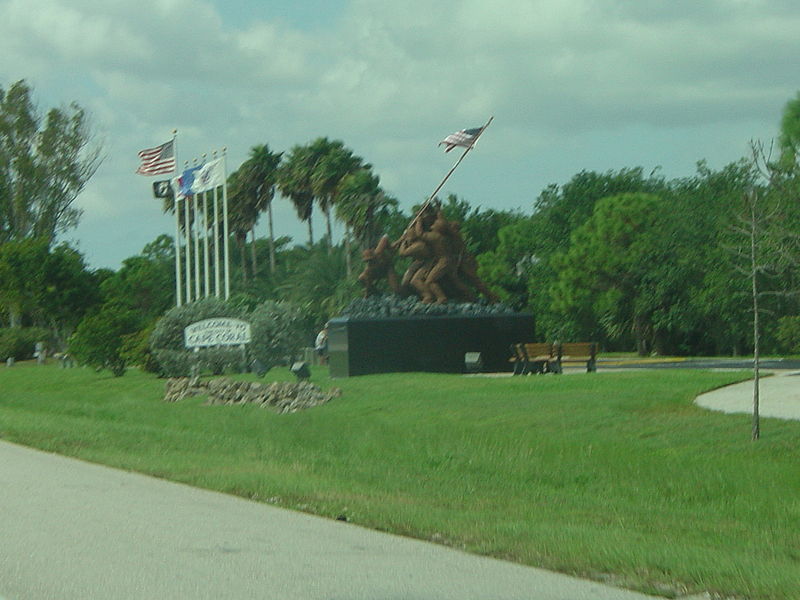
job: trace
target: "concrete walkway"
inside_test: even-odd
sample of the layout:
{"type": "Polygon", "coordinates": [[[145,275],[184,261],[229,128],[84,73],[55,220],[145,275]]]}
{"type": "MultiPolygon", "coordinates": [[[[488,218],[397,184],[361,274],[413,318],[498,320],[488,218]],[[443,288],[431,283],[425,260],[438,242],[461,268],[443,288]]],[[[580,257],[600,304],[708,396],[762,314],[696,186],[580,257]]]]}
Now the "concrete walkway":
{"type": "Polygon", "coordinates": [[[0,442],[0,597],[8,600],[179,599],[382,600],[644,600],[651,597],[528,567],[472,555],[433,544],[390,535],[245,500],[0,442]]]}
{"type": "MultiPolygon", "coordinates": [[[[800,371],[776,371],[770,376],[759,377],[759,415],[763,417],[772,417],[784,419],[800,419],[800,371]]],[[[729,413],[741,413],[752,414],[753,408],[753,381],[751,380],[721,388],[701,395],[695,400],[698,405],[711,410],[729,413]]]]}

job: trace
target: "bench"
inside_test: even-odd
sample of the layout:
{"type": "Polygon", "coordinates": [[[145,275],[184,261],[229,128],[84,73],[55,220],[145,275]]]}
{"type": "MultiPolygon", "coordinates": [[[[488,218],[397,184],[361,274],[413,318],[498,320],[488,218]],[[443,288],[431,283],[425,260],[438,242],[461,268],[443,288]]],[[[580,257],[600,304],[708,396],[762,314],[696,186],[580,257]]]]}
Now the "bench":
{"type": "Polygon", "coordinates": [[[577,343],[559,343],[555,344],[555,357],[553,361],[552,368],[553,372],[558,374],[563,373],[563,364],[585,364],[588,372],[596,372],[597,368],[596,362],[597,356],[597,344],[592,342],[579,342],[577,343]]]}
{"type": "Polygon", "coordinates": [[[510,361],[514,363],[514,375],[526,375],[532,373],[546,373],[552,370],[551,364],[555,357],[555,349],[553,344],[547,343],[518,343],[511,345],[511,350],[512,356],[510,361]]]}
{"type": "Polygon", "coordinates": [[[596,372],[597,344],[592,342],[580,342],[576,343],[519,343],[511,345],[511,355],[510,362],[514,363],[513,375],[525,375],[533,373],[563,373],[563,364],[585,364],[588,372],[596,372]]]}

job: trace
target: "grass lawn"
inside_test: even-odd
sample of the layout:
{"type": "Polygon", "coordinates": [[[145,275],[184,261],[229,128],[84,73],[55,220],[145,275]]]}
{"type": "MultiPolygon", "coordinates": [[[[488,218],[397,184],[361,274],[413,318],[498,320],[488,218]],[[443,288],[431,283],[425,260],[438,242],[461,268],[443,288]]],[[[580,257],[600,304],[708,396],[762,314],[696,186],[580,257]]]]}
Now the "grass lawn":
{"type": "MultiPolygon", "coordinates": [[[[168,405],[161,401],[165,381],[132,370],[121,379],[84,369],[24,367],[0,370],[0,436],[6,440],[331,517],[342,515],[361,525],[435,541],[471,551],[607,581],[643,591],[668,595],[706,591],[753,599],[797,599],[800,584],[800,423],[762,419],[763,440],[750,442],[750,418],[706,412],[691,403],[699,392],[745,378],[748,374],[670,370],[510,378],[490,378],[429,374],[392,374],[331,381],[315,366],[313,379],[324,387],[336,384],[344,394],[329,404],[300,413],[280,415],[252,406],[204,406],[202,397],[168,405]]],[[[293,379],[284,368],[268,374],[267,379],[293,379]]]]}

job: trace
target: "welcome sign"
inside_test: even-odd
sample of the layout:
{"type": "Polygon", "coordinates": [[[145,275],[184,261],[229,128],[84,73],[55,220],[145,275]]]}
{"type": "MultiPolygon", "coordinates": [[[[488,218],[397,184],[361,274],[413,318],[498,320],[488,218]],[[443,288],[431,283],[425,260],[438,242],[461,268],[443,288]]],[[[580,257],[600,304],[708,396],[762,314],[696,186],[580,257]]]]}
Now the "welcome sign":
{"type": "Polygon", "coordinates": [[[216,346],[242,345],[251,342],[251,327],[249,323],[241,320],[230,318],[212,318],[193,323],[185,328],[184,332],[185,344],[186,348],[192,348],[216,346]]]}

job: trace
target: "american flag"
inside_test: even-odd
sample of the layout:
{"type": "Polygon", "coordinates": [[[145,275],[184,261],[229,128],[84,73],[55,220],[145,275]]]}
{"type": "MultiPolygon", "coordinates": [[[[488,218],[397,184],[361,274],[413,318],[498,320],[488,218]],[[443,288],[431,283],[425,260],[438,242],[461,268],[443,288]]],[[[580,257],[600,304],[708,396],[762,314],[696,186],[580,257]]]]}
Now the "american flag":
{"type": "Polygon", "coordinates": [[[445,152],[449,152],[457,146],[460,146],[470,148],[474,143],[482,131],[483,128],[474,128],[470,129],[465,129],[449,135],[438,144],[441,145],[445,145],[445,152]]]}
{"type": "Polygon", "coordinates": [[[158,175],[175,172],[176,166],[176,161],[174,149],[174,139],[157,147],[142,150],[137,154],[143,162],[135,172],[142,175],[158,175]]]}

